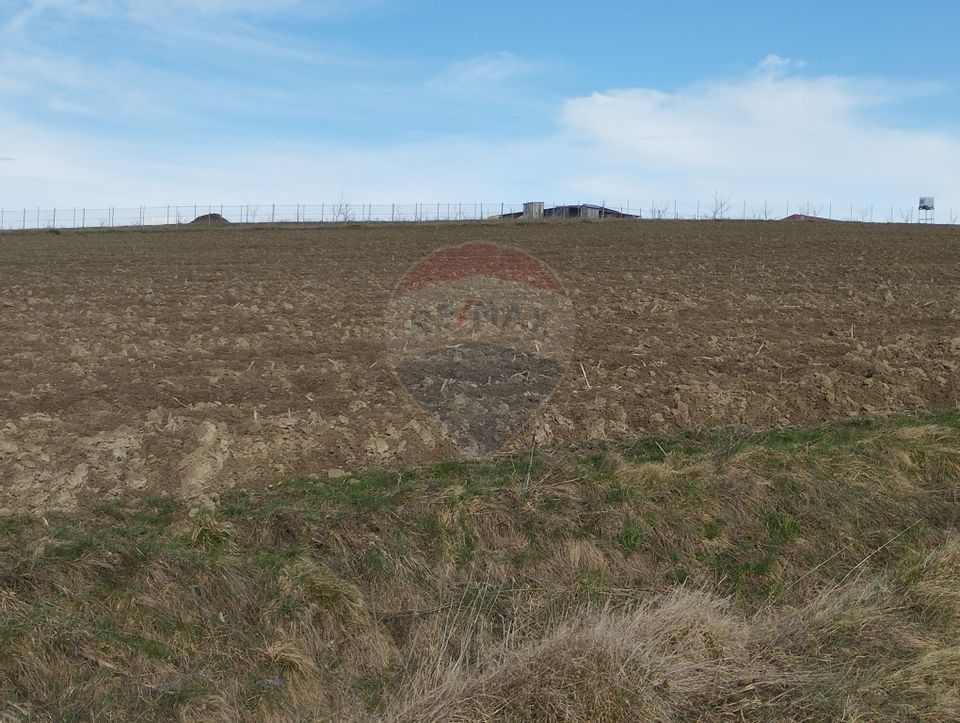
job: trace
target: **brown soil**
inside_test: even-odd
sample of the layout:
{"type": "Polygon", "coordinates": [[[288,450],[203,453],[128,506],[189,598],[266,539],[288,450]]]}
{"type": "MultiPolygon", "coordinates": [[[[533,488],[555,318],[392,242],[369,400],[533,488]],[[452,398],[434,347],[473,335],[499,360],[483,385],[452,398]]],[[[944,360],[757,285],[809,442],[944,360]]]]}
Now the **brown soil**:
{"type": "MultiPolygon", "coordinates": [[[[540,443],[627,437],[691,427],[791,425],[907,410],[940,409],[960,405],[960,229],[942,226],[613,221],[601,223],[128,229],[0,235],[0,513],[28,507],[69,508],[114,498],[163,492],[208,501],[225,488],[265,486],[291,476],[387,465],[408,465],[457,455],[400,384],[385,360],[383,319],[391,293],[408,267],[441,247],[473,242],[513,245],[545,261],[558,273],[576,308],[577,336],[573,362],[536,425],[540,443]]],[[[528,431],[513,439],[514,448],[529,445],[528,431]]]]}
{"type": "Polygon", "coordinates": [[[782,219],[783,221],[790,222],[819,222],[828,220],[821,217],[803,214],[793,214],[782,219]]]}
{"type": "Polygon", "coordinates": [[[201,215],[188,224],[194,226],[203,226],[207,227],[214,226],[225,226],[230,224],[230,221],[225,218],[221,215],[217,213],[211,213],[209,214],[201,215]]]}

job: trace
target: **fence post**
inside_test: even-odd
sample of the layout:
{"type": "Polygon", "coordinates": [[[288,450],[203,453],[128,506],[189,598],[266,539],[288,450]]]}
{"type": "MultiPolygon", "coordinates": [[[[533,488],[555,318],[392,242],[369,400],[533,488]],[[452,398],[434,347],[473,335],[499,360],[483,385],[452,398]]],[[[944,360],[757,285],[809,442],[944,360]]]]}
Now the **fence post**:
{"type": "Polygon", "coordinates": [[[272,204],[271,211],[271,223],[274,223],[275,219],[275,204],[272,204]]]}
{"type": "Polygon", "coordinates": [[[2,231],[4,227],[4,210],[1,206],[0,209],[0,231],[2,231]]]}
{"type": "Polygon", "coordinates": [[[85,206],[82,210],[82,228],[85,228],[85,206]]]}
{"type": "Polygon", "coordinates": [[[25,230],[26,228],[26,210],[24,207],[23,214],[22,229],[25,230]]]}
{"type": "Polygon", "coordinates": [[[700,201],[698,200],[697,202],[696,219],[699,220],[700,218],[700,201]]]}

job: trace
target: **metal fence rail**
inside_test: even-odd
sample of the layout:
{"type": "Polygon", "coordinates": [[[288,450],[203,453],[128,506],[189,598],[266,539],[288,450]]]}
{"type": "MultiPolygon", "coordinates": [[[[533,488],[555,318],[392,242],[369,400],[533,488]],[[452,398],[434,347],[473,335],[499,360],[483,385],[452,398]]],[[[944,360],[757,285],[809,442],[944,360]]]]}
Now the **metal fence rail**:
{"type": "MultiPolygon", "coordinates": [[[[218,214],[231,223],[248,224],[272,223],[425,222],[497,220],[504,215],[523,212],[523,203],[489,202],[442,202],[399,204],[340,203],[306,204],[193,204],[154,206],[90,208],[0,208],[0,231],[40,229],[70,229],[173,225],[189,223],[200,217],[218,214]]],[[[642,219],[669,219],[684,220],[709,219],[775,220],[796,214],[841,221],[896,223],[913,223],[921,220],[914,208],[851,203],[769,202],[736,201],[716,198],[706,201],[684,202],[669,200],[645,202],[600,203],[601,207],[642,219]]],[[[941,213],[934,221],[940,224],[958,224],[960,213],[951,209],[941,213]]],[[[581,206],[577,203],[552,203],[547,206],[581,206]]],[[[215,219],[207,219],[212,226],[215,219]]]]}

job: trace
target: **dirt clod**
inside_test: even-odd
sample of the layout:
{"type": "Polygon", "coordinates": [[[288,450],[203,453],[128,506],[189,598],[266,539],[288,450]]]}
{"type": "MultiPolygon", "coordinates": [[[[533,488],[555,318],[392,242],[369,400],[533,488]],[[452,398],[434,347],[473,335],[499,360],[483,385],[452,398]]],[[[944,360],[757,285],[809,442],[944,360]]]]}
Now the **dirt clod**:
{"type": "MultiPolygon", "coordinates": [[[[946,226],[831,224],[620,222],[585,225],[424,225],[274,228],[233,226],[210,233],[203,226],[62,234],[6,233],[0,250],[0,509],[59,508],[161,493],[200,499],[236,486],[254,488],[320,470],[413,465],[459,455],[449,438],[466,430],[443,430],[401,384],[385,359],[384,318],[392,293],[408,268],[440,249],[470,243],[494,243],[521,249],[553,268],[569,295],[577,318],[573,357],[557,387],[533,424],[518,431],[510,421],[515,402],[486,407],[453,377],[436,404],[464,403],[489,412],[495,435],[513,435],[506,449],[529,448],[531,427],[542,446],[583,440],[628,438],[694,427],[801,425],[909,410],[932,410],[960,406],[960,228],[946,226]]],[[[526,392],[539,393],[533,381],[520,379],[526,392]]]]}

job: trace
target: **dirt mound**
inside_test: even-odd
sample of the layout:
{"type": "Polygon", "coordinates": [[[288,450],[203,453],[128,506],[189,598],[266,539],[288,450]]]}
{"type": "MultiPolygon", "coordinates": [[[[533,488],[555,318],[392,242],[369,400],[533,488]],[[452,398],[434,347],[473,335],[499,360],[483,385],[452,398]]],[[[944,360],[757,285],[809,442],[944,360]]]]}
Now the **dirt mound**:
{"type": "Polygon", "coordinates": [[[793,214],[786,217],[782,221],[793,222],[800,222],[823,221],[828,220],[817,216],[813,216],[804,214],[793,214]]]}
{"type": "Polygon", "coordinates": [[[188,224],[192,226],[225,226],[230,224],[231,222],[218,213],[211,213],[209,214],[201,215],[188,224]]]}

